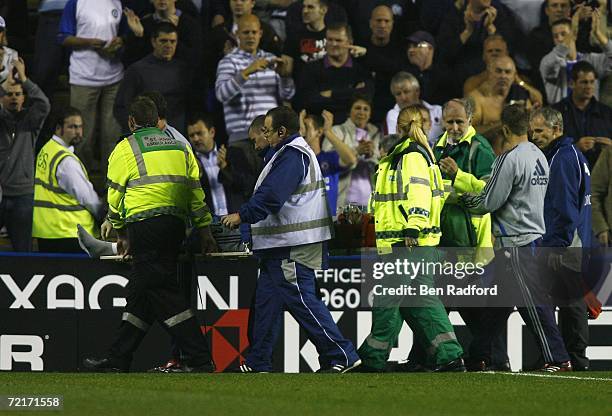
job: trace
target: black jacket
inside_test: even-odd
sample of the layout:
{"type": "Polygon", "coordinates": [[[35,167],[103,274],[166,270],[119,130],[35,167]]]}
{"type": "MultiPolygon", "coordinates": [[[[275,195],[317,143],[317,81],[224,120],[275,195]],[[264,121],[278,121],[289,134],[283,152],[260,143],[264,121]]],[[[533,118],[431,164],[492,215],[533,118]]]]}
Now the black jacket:
{"type": "Polygon", "coordinates": [[[352,58],[352,66],[345,66],[338,68],[326,65],[326,59],[307,64],[303,68],[297,88],[295,100],[295,107],[299,109],[305,109],[310,113],[320,114],[324,109],[334,113],[334,124],[340,124],[346,120],[351,99],[355,92],[363,93],[373,98],[374,93],[374,83],[368,70],[356,60],[352,58]],[[331,97],[321,96],[320,91],[331,90],[331,97]]]}
{"type": "MultiPolygon", "coordinates": [[[[612,138],[612,108],[609,107],[593,98],[584,111],[579,110],[574,104],[570,96],[553,105],[554,108],[562,113],[564,124],[564,135],[571,137],[576,141],[583,137],[588,136],[603,137],[612,138]]],[[[589,163],[590,168],[592,169],[602,150],[602,144],[597,143],[594,148],[584,153],[589,163]]]]}
{"type": "Polygon", "coordinates": [[[225,191],[228,210],[229,213],[238,212],[242,204],[246,202],[252,196],[255,184],[260,173],[263,167],[263,160],[257,153],[251,141],[247,139],[232,143],[227,149],[227,158],[228,167],[219,171],[219,182],[223,184],[225,191]]]}

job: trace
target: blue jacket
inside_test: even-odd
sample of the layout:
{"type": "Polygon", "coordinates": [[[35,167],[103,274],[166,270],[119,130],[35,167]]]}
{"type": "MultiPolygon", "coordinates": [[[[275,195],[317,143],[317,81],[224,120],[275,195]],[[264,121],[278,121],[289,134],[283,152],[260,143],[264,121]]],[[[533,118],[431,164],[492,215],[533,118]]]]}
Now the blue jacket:
{"type": "MultiPolygon", "coordinates": [[[[249,200],[241,206],[239,212],[242,223],[254,224],[264,219],[270,214],[278,213],[281,208],[304,179],[309,167],[309,158],[302,152],[289,146],[273,163],[272,168],[257,190],[249,200]]],[[[291,247],[286,247],[259,250],[255,253],[261,258],[289,258],[291,247]]],[[[268,149],[264,158],[264,164],[267,164],[277,151],[286,144],[298,137],[297,134],[287,138],[274,147],[268,149]]],[[[327,259],[325,242],[323,252],[323,260],[325,265],[327,259]]]]}
{"type": "Polygon", "coordinates": [[[574,145],[572,137],[561,137],[553,142],[544,152],[550,165],[550,173],[547,191],[545,196],[544,211],[546,231],[541,244],[547,247],[570,247],[576,230],[582,242],[582,247],[591,247],[591,191],[590,174],[587,159],[574,145]]]}

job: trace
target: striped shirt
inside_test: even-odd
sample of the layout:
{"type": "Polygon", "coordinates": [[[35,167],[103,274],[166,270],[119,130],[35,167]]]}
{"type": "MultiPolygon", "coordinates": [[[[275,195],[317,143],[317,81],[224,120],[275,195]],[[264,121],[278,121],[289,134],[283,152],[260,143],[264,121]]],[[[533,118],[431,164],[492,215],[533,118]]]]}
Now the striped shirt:
{"type": "Polygon", "coordinates": [[[216,98],[223,103],[226,126],[230,144],[231,143],[248,137],[248,129],[252,121],[256,116],[264,114],[269,110],[278,106],[285,100],[291,99],[295,92],[295,86],[292,78],[288,77],[284,78],[272,69],[267,69],[251,74],[246,81],[242,76],[241,72],[245,69],[254,61],[261,58],[274,59],[274,55],[259,49],[255,55],[236,48],[219,62],[215,87],[216,98]]]}

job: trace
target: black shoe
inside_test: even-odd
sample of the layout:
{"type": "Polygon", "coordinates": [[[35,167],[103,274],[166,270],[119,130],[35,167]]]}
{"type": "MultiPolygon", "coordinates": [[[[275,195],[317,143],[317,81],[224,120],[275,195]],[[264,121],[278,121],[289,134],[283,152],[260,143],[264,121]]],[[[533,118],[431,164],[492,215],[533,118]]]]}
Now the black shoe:
{"type": "MultiPolygon", "coordinates": [[[[351,370],[351,372],[358,373],[385,373],[390,371],[386,368],[382,369],[375,368],[364,364],[362,364],[357,367],[351,370]]],[[[316,372],[322,372],[325,370],[319,370],[316,372]]]]}
{"type": "Polygon", "coordinates": [[[316,373],[322,373],[341,374],[349,372],[355,369],[361,365],[362,361],[360,359],[348,366],[345,366],[341,364],[336,364],[327,369],[321,369],[316,373]]]}
{"type": "Polygon", "coordinates": [[[110,372],[125,373],[129,372],[129,364],[124,363],[120,363],[116,360],[109,358],[95,359],[97,358],[84,358],[83,361],[83,366],[88,370],[95,372],[110,372]]]}
{"type": "Polygon", "coordinates": [[[491,371],[484,360],[479,360],[481,361],[475,361],[469,362],[466,364],[466,368],[468,372],[480,372],[491,371]]]}
{"type": "Polygon", "coordinates": [[[589,366],[587,365],[581,365],[574,363],[572,363],[572,367],[573,371],[589,371],[589,366]]]}
{"type": "Polygon", "coordinates": [[[461,357],[456,359],[445,364],[440,365],[433,369],[433,372],[466,372],[466,368],[463,360],[461,357]]]}
{"type": "Polygon", "coordinates": [[[399,362],[393,367],[393,372],[406,372],[410,373],[415,372],[431,372],[431,369],[421,364],[408,360],[409,361],[399,362]]]}
{"type": "Polygon", "coordinates": [[[511,366],[509,362],[504,362],[506,363],[498,364],[493,364],[487,367],[486,371],[506,372],[510,372],[512,371],[511,366]]]}
{"type": "Polygon", "coordinates": [[[208,363],[203,365],[195,366],[190,366],[185,364],[181,365],[174,366],[167,368],[162,372],[167,373],[215,373],[215,367],[213,363],[208,363]]]}

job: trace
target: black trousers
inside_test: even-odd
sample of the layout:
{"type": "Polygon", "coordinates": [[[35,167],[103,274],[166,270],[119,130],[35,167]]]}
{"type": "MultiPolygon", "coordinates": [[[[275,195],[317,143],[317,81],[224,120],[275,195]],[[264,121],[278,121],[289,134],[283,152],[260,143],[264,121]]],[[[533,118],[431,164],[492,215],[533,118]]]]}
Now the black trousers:
{"type": "Polygon", "coordinates": [[[586,370],[589,366],[589,360],[586,355],[586,349],[588,345],[589,334],[587,308],[583,297],[584,291],[582,284],[582,280],[581,273],[564,267],[556,272],[555,283],[553,289],[553,301],[559,308],[559,328],[572,362],[572,365],[575,370],[586,370]]]}
{"type": "Polygon", "coordinates": [[[185,235],[185,226],[182,220],[173,216],[159,216],[130,224],[127,230],[133,262],[128,285],[127,302],[123,316],[118,338],[111,348],[111,357],[117,360],[125,367],[129,367],[133,353],[154,321],[158,321],[171,335],[184,355],[186,365],[195,366],[211,363],[211,356],[207,343],[178,279],[177,271],[179,250],[185,235]]]}
{"type": "MultiPolygon", "coordinates": [[[[540,255],[540,249],[534,246],[506,248],[497,253],[494,261],[496,268],[496,282],[501,287],[500,291],[503,295],[504,303],[516,305],[521,316],[538,343],[544,363],[562,363],[570,359],[555,319],[551,296],[551,288],[547,284],[546,279],[542,279],[543,272],[540,255]]],[[[495,348],[494,341],[503,333],[509,316],[514,310],[513,306],[489,307],[487,313],[482,316],[479,337],[484,337],[473,341],[482,349],[474,354],[488,362],[492,361],[493,352],[495,348]]]]}

